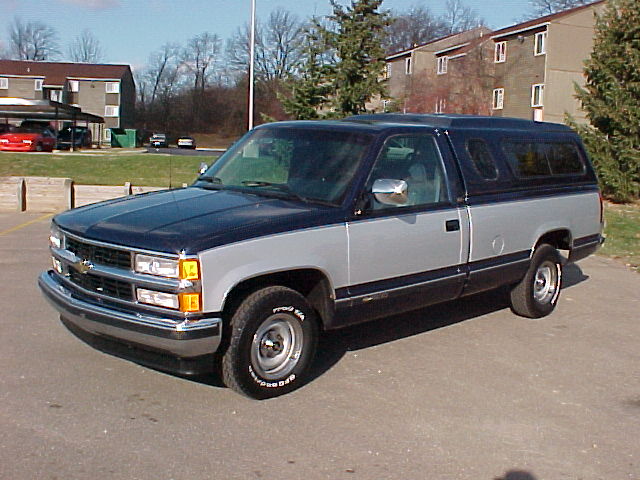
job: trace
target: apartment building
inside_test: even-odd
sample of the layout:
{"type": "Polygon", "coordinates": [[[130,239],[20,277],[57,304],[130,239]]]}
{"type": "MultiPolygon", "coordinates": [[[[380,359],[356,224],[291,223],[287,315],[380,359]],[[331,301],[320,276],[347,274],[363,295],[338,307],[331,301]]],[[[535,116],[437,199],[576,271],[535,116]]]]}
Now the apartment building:
{"type": "Polygon", "coordinates": [[[411,103],[410,97],[414,97],[426,89],[436,76],[437,65],[436,52],[447,49],[453,46],[470,42],[487,34],[491,31],[485,27],[479,27],[474,29],[446,36],[396,53],[386,57],[385,77],[387,81],[388,95],[401,109],[405,109],[407,105],[411,103]]]}
{"type": "MultiPolygon", "coordinates": [[[[40,100],[49,100],[80,107],[82,111],[104,118],[106,128],[103,129],[103,140],[110,140],[110,128],[132,128],[134,120],[135,95],[135,85],[130,67],[125,65],[44,62],[0,60],[0,97],[13,97],[40,100]]],[[[93,138],[97,139],[97,125],[91,125],[95,129],[93,138]]]]}
{"type": "Polygon", "coordinates": [[[491,108],[494,115],[534,119],[542,121],[563,122],[566,112],[581,122],[586,122],[585,115],[575,97],[574,83],[584,85],[584,61],[589,58],[593,45],[595,14],[604,10],[605,0],[601,0],[591,4],[575,8],[508,27],[492,33],[494,73],[494,87],[491,93],[491,108]]]}
{"type": "MultiPolygon", "coordinates": [[[[492,32],[482,31],[468,37],[450,36],[430,43],[441,47],[425,49],[422,54],[430,58],[421,60],[428,70],[420,76],[423,84],[416,84],[416,76],[412,80],[413,84],[389,80],[391,98],[405,102],[408,111],[418,112],[487,114],[562,123],[567,112],[580,122],[586,122],[586,117],[574,95],[574,84],[583,85],[585,80],[583,72],[584,62],[589,56],[592,49],[596,14],[604,10],[605,0],[600,0],[593,3],[514,25],[492,32]]],[[[399,60],[409,58],[409,50],[387,57],[387,63],[393,72],[399,60]]]]}

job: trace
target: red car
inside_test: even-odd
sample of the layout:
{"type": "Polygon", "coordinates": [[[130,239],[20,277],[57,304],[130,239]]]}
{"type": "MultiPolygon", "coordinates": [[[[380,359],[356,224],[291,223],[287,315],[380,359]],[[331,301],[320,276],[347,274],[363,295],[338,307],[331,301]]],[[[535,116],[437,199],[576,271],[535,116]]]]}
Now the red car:
{"type": "Polygon", "coordinates": [[[56,136],[48,129],[43,129],[27,127],[19,127],[9,132],[0,135],[0,151],[51,151],[55,148],[56,142],[56,136]]]}

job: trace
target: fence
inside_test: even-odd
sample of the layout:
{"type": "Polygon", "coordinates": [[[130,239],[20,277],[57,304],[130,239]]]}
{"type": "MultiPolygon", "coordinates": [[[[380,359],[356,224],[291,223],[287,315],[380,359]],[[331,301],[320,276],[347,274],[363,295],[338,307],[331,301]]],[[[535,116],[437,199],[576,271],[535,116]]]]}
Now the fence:
{"type": "Polygon", "coordinates": [[[76,185],[70,178],[30,177],[0,177],[0,211],[24,211],[50,213],[57,212],[97,202],[134,194],[145,193],[162,189],[166,187],[151,187],[133,186],[128,182],[121,186],[81,185],[76,185]]]}

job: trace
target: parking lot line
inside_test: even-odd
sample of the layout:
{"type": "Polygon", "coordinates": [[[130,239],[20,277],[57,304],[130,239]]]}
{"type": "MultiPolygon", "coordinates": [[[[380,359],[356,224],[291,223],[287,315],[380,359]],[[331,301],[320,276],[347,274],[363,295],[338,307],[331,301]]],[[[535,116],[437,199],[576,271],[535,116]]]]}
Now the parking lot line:
{"type": "Polygon", "coordinates": [[[45,219],[49,218],[54,215],[51,213],[49,213],[28,221],[14,227],[7,229],[3,231],[0,231],[0,236],[2,236],[13,232],[21,229],[32,224],[37,223],[45,219]]]}

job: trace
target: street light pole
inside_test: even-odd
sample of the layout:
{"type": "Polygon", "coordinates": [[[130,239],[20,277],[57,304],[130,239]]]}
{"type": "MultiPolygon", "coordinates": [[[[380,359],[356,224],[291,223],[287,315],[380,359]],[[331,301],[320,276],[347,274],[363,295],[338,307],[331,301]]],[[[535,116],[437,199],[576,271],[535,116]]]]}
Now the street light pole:
{"type": "Polygon", "coordinates": [[[251,0],[251,27],[250,50],[249,87],[248,130],[253,129],[254,105],[254,72],[255,50],[255,39],[256,17],[256,4],[255,0],[251,0]]]}

